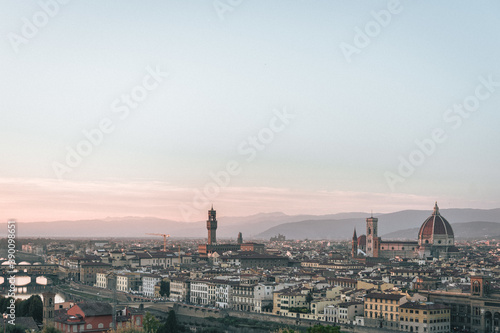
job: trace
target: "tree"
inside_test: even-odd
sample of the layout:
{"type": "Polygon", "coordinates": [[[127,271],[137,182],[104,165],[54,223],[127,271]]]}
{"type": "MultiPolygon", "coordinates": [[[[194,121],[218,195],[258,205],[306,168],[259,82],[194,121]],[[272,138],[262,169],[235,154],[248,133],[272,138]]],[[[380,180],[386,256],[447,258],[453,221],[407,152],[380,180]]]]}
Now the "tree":
{"type": "MultiPolygon", "coordinates": [[[[25,331],[21,326],[17,325],[6,324],[6,328],[4,333],[24,333],[25,331]]],[[[2,326],[2,330],[3,332],[3,328],[2,326]]]]}
{"type": "Polygon", "coordinates": [[[169,310],[168,316],[166,320],[164,325],[162,325],[158,331],[158,333],[177,333],[179,332],[179,328],[177,320],[175,311],[171,310],[170,312],[169,310]]]}
{"type": "Polygon", "coordinates": [[[165,281],[161,281],[160,286],[160,294],[163,298],[163,296],[169,297],[170,293],[170,282],[165,281]]]}
{"type": "Polygon", "coordinates": [[[52,326],[45,326],[43,330],[42,329],[41,333],[62,333],[61,331],[52,326]]]}
{"type": "Polygon", "coordinates": [[[8,313],[7,308],[11,303],[11,299],[14,299],[11,297],[5,298],[5,297],[0,295],[0,313],[8,313]]]}
{"type": "Polygon", "coordinates": [[[24,300],[18,299],[17,298],[15,302],[16,310],[16,316],[21,317],[23,317],[28,316],[30,299],[24,300]]]}
{"type": "Polygon", "coordinates": [[[30,301],[28,311],[28,316],[31,316],[36,322],[41,323],[43,319],[43,303],[40,296],[38,295],[34,295],[29,298],[30,301]]]}
{"type": "Polygon", "coordinates": [[[307,302],[309,307],[309,311],[310,311],[311,305],[311,303],[313,299],[312,291],[308,291],[310,292],[306,295],[306,302],[307,302]]]}
{"type": "Polygon", "coordinates": [[[151,314],[150,312],[146,312],[143,322],[143,326],[144,330],[145,333],[156,333],[160,327],[160,323],[158,319],[151,314]]]}
{"type": "MultiPolygon", "coordinates": [[[[136,328],[119,328],[115,330],[111,330],[107,332],[111,333],[143,333],[143,331],[136,328]]],[[[51,331],[50,333],[52,333],[51,331]]]]}
{"type": "Polygon", "coordinates": [[[339,327],[329,326],[324,326],[320,324],[317,324],[312,327],[309,327],[307,331],[307,333],[341,333],[339,327]]]}
{"type": "Polygon", "coordinates": [[[262,311],[265,312],[272,312],[273,308],[273,304],[272,303],[268,303],[270,304],[267,304],[263,306],[262,307],[262,311]]]}

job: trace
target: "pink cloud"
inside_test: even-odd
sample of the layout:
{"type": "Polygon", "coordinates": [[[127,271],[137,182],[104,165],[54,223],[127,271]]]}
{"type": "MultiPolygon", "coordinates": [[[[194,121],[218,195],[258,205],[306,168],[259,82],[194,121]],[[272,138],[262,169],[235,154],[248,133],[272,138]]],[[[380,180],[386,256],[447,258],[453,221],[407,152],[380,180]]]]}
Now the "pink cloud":
{"type": "MultiPolygon", "coordinates": [[[[193,207],[194,189],[173,186],[165,182],[151,181],[105,182],[92,182],[62,181],[47,179],[0,179],[0,222],[14,218],[21,222],[25,222],[103,218],[110,216],[149,216],[182,221],[183,217],[179,208],[181,205],[193,207]]],[[[495,204],[487,202],[477,202],[452,198],[438,198],[397,193],[379,193],[344,191],[318,191],[281,188],[253,187],[229,187],[221,190],[220,194],[204,206],[193,210],[191,221],[205,220],[206,211],[212,201],[221,216],[242,216],[265,212],[275,212],[280,211],[290,215],[303,214],[328,214],[342,212],[374,211],[380,213],[409,209],[432,209],[434,201],[438,200],[443,208],[494,208],[495,204]]]]}

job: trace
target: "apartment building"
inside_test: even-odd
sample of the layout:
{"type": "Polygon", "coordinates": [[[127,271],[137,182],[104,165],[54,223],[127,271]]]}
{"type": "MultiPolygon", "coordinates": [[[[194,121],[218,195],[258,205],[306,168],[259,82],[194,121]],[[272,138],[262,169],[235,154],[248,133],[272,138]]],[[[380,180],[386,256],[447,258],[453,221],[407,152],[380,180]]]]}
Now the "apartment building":
{"type": "Polygon", "coordinates": [[[430,302],[407,302],[399,307],[400,314],[399,318],[400,322],[400,330],[406,332],[422,332],[441,333],[450,332],[450,308],[442,304],[437,304],[430,302]]]}
{"type": "Polygon", "coordinates": [[[406,303],[407,299],[405,295],[397,294],[371,293],[364,296],[364,308],[365,326],[385,328],[391,330],[399,330],[399,317],[400,313],[399,308],[402,304],[406,303]]]}
{"type": "Polygon", "coordinates": [[[174,299],[175,301],[182,302],[190,302],[190,280],[185,277],[174,277],[170,279],[170,298],[174,299]]]}
{"type": "Polygon", "coordinates": [[[96,273],[104,273],[110,269],[112,265],[108,264],[99,262],[86,262],[80,264],[80,282],[84,284],[92,286],[96,284],[96,273]]]}
{"type": "Polygon", "coordinates": [[[155,285],[159,283],[163,280],[162,279],[160,275],[148,274],[146,274],[142,276],[142,291],[144,296],[150,297],[154,297],[155,295],[155,285]]]}
{"type": "Polygon", "coordinates": [[[128,272],[127,273],[123,273],[119,274],[116,275],[116,287],[118,291],[128,292],[133,291],[141,291],[142,287],[142,283],[140,273],[136,273],[128,272]]]}

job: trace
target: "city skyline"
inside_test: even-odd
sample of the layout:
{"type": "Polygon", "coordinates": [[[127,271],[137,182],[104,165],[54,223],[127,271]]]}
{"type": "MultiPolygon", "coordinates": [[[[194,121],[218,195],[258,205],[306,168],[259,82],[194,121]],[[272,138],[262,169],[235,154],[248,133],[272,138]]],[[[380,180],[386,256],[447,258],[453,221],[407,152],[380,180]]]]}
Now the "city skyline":
{"type": "Polygon", "coordinates": [[[500,133],[494,129],[500,118],[500,47],[494,42],[500,35],[495,14],[500,4],[492,1],[479,5],[466,2],[414,3],[402,1],[320,2],[308,3],[303,1],[262,3],[217,1],[199,2],[152,1],[148,7],[134,1],[104,4],[92,1],[84,3],[50,1],[0,2],[0,73],[0,139],[3,162],[0,166],[0,220],[14,219],[24,222],[102,218],[109,216],[152,216],[188,222],[203,220],[212,202],[222,216],[242,216],[279,211],[291,215],[370,211],[385,213],[408,209],[428,210],[436,200],[444,208],[499,208],[500,200],[497,145],[500,133]]]}

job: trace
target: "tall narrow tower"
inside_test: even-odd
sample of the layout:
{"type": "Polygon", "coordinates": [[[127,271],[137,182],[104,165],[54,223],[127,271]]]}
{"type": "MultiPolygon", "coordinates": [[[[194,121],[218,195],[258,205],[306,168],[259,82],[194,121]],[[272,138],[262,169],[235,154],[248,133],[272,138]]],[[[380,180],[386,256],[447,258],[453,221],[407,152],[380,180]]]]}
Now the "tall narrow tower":
{"type": "Polygon", "coordinates": [[[242,234],[240,231],[238,234],[237,240],[237,244],[240,244],[240,246],[243,242],[242,234]]]}
{"type": "Polygon", "coordinates": [[[47,292],[42,293],[43,299],[43,323],[44,327],[54,326],[54,312],[55,306],[54,308],[55,293],[54,293],[50,291],[45,291],[47,292]]]}
{"type": "Polygon", "coordinates": [[[352,253],[351,251],[352,258],[356,258],[357,257],[358,249],[358,241],[356,232],[356,228],[354,228],[354,231],[352,241],[352,253]]]}
{"type": "Polygon", "coordinates": [[[366,219],[366,252],[367,256],[372,257],[378,257],[379,248],[378,227],[378,218],[371,217],[366,219]]]}
{"type": "Polygon", "coordinates": [[[216,212],[213,208],[213,204],[212,207],[208,212],[207,228],[208,232],[208,244],[210,245],[214,245],[217,243],[216,238],[216,231],[217,227],[216,212]]]}

